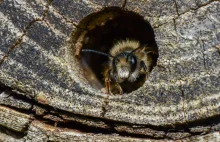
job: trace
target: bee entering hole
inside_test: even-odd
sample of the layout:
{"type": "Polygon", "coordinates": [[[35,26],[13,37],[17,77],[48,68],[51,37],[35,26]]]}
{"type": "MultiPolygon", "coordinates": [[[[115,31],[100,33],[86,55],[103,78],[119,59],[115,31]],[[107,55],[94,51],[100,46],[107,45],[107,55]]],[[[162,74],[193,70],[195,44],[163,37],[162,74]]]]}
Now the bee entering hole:
{"type": "Polygon", "coordinates": [[[121,8],[108,8],[99,12],[92,14],[84,19],[80,24],[85,30],[80,29],[75,33],[82,36],[77,36],[76,45],[80,45],[77,47],[72,47],[77,49],[79,57],[79,61],[85,78],[89,83],[92,87],[103,92],[111,94],[120,94],[129,93],[137,89],[142,86],[149,77],[151,71],[156,64],[158,56],[158,51],[153,30],[149,22],[145,21],[143,17],[133,12],[120,9],[121,8]]]}

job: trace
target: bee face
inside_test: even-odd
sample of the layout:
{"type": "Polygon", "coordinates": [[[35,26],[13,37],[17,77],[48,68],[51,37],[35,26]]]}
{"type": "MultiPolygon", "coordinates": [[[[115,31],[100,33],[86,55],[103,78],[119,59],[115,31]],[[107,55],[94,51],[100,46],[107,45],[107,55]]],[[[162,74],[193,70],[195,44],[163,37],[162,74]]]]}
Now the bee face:
{"type": "Polygon", "coordinates": [[[114,69],[114,71],[117,75],[117,76],[120,80],[124,80],[129,78],[129,77],[135,70],[137,66],[137,60],[136,56],[132,54],[131,56],[129,53],[122,53],[118,55],[113,59],[112,64],[112,65],[114,69]]]}

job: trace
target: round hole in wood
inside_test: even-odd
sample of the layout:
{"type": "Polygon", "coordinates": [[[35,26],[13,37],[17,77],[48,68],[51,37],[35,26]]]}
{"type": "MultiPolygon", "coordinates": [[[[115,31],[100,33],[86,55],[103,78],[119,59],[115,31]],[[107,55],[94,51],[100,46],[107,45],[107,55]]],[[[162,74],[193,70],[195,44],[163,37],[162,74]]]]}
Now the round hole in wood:
{"type": "MultiPolygon", "coordinates": [[[[141,50],[141,51],[147,53],[148,59],[151,63],[146,66],[150,74],[150,72],[156,64],[158,56],[158,48],[155,39],[154,32],[149,22],[145,21],[143,17],[131,11],[124,10],[120,8],[113,7],[111,8],[106,8],[96,13],[93,13],[83,19],[77,27],[76,31],[72,37],[73,46],[72,46],[74,54],[78,59],[79,64],[84,78],[87,80],[89,85],[93,88],[99,90],[103,92],[107,92],[106,85],[106,75],[105,73],[107,69],[111,69],[109,66],[113,60],[111,57],[104,56],[100,54],[92,52],[82,52],[83,49],[87,49],[100,52],[107,54],[110,54],[110,50],[116,45],[121,42],[132,41],[138,42],[140,46],[145,45],[150,48],[154,52],[147,52],[149,49],[141,50]]],[[[124,92],[122,93],[129,93],[137,89],[142,86],[145,82],[147,78],[147,74],[143,73],[145,71],[144,67],[140,67],[141,73],[134,82],[128,79],[118,83],[124,92]]],[[[114,94],[119,94],[120,92],[117,87],[115,80],[110,76],[110,86],[112,86],[110,90],[114,94]]],[[[112,76],[117,73],[113,72],[112,76]]]]}

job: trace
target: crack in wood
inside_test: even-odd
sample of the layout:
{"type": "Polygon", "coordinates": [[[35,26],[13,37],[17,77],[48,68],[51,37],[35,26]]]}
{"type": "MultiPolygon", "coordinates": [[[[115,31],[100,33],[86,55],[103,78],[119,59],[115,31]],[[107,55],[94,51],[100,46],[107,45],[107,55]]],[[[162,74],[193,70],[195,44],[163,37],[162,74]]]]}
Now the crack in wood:
{"type": "MultiPolygon", "coordinates": [[[[124,137],[131,136],[135,138],[139,137],[146,138],[152,138],[147,135],[143,133],[139,134],[132,133],[126,132],[127,131],[121,133],[119,128],[119,132],[117,129],[115,131],[115,127],[120,126],[120,123],[111,121],[107,122],[106,123],[106,124],[111,125],[112,130],[106,129],[108,130],[98,128],[94,129],[92,127],[83,125],[79,123],[77,124],[80,124],[80,127],[70,127],[72,126],[76,126],[77,123],[69,121],[63,122],[64,119],[59,116],[60,114],[59,112],[57,116],[63,120],[58,122],[62,123],[58,125],[61,128],[67,128],[76,130],[81,132],[90,133],[94,133],[95,135],[95,131],[97,131],[97,133],[103,132],[103,134],[107,134],[116,133],[120,135],[121,136],[126,136],[124,137]],[[90,131],[84,131],[84,129],[88,129],[89,127],[90,131]],[[100,130],[100,132],[98,131],[97,130],[100,130]],[[111,123],[113,124],[110,124],[111,123]]],[[[178,126],[174,126],[173,128],[158,128],[154,129],[154,128],[151,129],[157,131],[157,129],[161,131],[161,130],[166,132],[166,137],[161,137],[164,138],[168,138],[172,139],[172,137],[170,137],[170,133],[186,132],[187,132],[191,133],[191,136],[199,135],[202,133],[192,133],[189,131],[191,130],[181,129],[182,125],[179,129],[178,126]]],[[[54,111],[56,112],[52,113],[48,112],[50,111],[49,109],[47,113],[45,113],[41,116],[39,116],[33,115],[34,118],[30,123],[34,120],[36,120],[41,121],[50,125],[54,125],[54,119],[50,119],[51,118],[49,117],[46,118],[47,114],[52,116],[57,113],[55,109],[54,111]],[[49,118],[49,120],[47,119],[48,118],[49,118]]],[[[147,129],[151,128],[151,126],[137,125],[134,132],[137,130],[138,133],[139,129],[138,131],[139,128],[143,129],[147,129]]],[[[132,124],[131,126],[127,125],[129,131],[129,127],[133,128],[132,124]]],[[[32,113],[30,112],[26,114],[32,115],[32,113]]],[[[19,109],[16,110],[19,111],[19,109]]],[[[25,113],[24,111],[23,113],[25,113]]],[[[124,130],[126,130],[125,128],[124,130]]]]}
{"type": "Polygon", "coordinates": [[[195,11],[200,9],[201,8],[206,6],[214,2],[219,2],[219,0],[211,0],[207,2],[198,6],[197,8],[191,8],[188,10],[184,12],[180,13],[179,14],[177,18],[180,17],[180,16],[185,14],[191,11],[195,11]]]}
{"type": "MultiPolygon", "coordinates": [[[[219,0],[212,0],[208,2],[203,4],[196,8],[189,8],[191,9],[184,12],[180,13],[177,12],[177,16],[170,20],[175,20],[179,19],[179,17],[183,15],[188,13],[189,12],[199,10],[199,9],[208,5],[214,2],[219,2],[219,0]]],[[[156,25],[158,26],[153,26],[154,29],[156,29],[164,25],[165,25],[171,21],[168,21],[163,23],[156,25]]],[[[177,1],[175,0],[174,0],[175,2],[177,1]]],[[[177,10],[177,5],[176,8],[177,10]]]]}
{"type": "Polygon", "coordinates": [[[178,6],[176,0],[173,0],[175,5],[176,12],[179,17],[180,14],[179,13],[178,6]]]}
{"type": "Polygon", "coordinates": [[[176,19],[173,19],[174,27],[175,32],[177,32],[177,30],[176,19]]]}
{"type": "Polygon", "coordinates": [[[67,17],[58,10],[52,7],[53,12],[54,11],[62,17],[64,21],[68,24],[68,23],[75,27],[76,28],[83,31],[89,31],[87,29],[79,27],[77,23],[74,22],[67,17]]]}
{"type": "Polygon", "coordinates": [[[185,121],[186,125],[188,125],[186,116],[185,105],[185,94],[182,86],[182,82],[180,80],[179,90],[180,88],[181,93],[182,103],[182,107],[185,121]]]}
{"type": "Polygon", "coordinates": [[[0,61],[0,66],[2,65],[4,61],[8,58],[10,54],[16,47],[22,43],[24,36],[26,36],[27,31],[31,28],[33,24],[40,21],[44,21],[45,18],[49,10],[49,6],[52,2],[54,0],[48,0],[48,2],[46,6],[45,5],[46,9],[43,14],[42,17],[43,18],[37,18],[33,20],[29,23],[27,27],[26,26],[22,34],[15,42],[15,43],[12,44],[12,46],[10,46],[6,54],[4,55],[3,56],[1,60],[0,61]]]}
{"type": "MultiPolygon", "coordinates": [[[[52,110],[52,108],[48,106],[41,105],[45,112],[42,114],[36,115],[38,114],[33,114],[33,109],[26,110],[21,110],[18,108],[11,107],[11,109],[14,109],[19,112],[26,114],[32,115],[34,119],[32,120],[37,120],[42,121],[48,124],[53,125],[59,122],[59,127],[67,128],[72,129],[76,129],[82,132],[88,132],[83,130],[85,129],[85,130],[89,128],[90,129],[89,133],[94,132],[95,132],[93,128],[96,127],[96,130],[105,131],[102,133],[109,134],[114,133],[118,133],[123,136],[128,136],[132,135],[133,136],[144,137],[148,137],[148,135],[143,133],[144,131],[148,132],[148,128],[151,131],[162,131],[166,132],[167,138],[169,134],[170,133],[187,132],[192,133],[192,135],[198,134],[202,134],[200,133],[191,132],[191,131],[187,129],[186,130],[184,125],[182,126],[175,126],[164,128],[159,127],[159,128],[151,126],[141,125],[133,125],[124,123],[116,122],[108,120],[108,121],[103,119],[103,122],[109,126],[109,127],[105,129],[99,128],[96,126],[86,126],[85,124],[81,124],[81,122],[72,121],[70,120],[66,120],[62,115],[62,114],[61,110],[52,110]],[[82,126],[80,127],[72,127],[70,126],[74,126],[79,124],[82,126]],[[123,128],[123,126],[126,126],[126,129],[123,128]],[[135,134],[135,132],[139,133],[140,134],[135,134]],[[122,132],[120,131],[125,131],[125,132],[120,133],[122,132]],[[133,130],[134,134],[131,133],[133,130]],[[127,129],[128,131],[127,133],[126,131],[127,129]]],[[[32,100],[27,99],[26,101],[32,101],[32,106],[40,105],[32,100]]],[[[196,125],[191,128],[192,129],[198,125],[196,125]]],[[[183,97],[184,97],[184,93],[182,92],[183,97]]],[[[186,125],[190,127],[190,124],[186,125]]],[[[182,90],[181,87],[180,85],[180,89],[182,90]]],[[[10,95],[14,95],[16,94],[12,94],[10,95]]],[[[17,93],[16,96],[18,95],[19,96],[17,93]]],[[[5,89],[0,89],[3,90],[5,89]]],[[[6,106],[9,107],[11,106],[6,106]]],[[[164,138],[166,137],[161,137],[164,138]]]]}
{"type": "Polygon", "coordinates": [[[207,72],[207,67],[206,62],[205,53],[204,40],[201,40],[202,43],[201,48],[202,46],[202,50],[203,64],[205,69],[207,72]]]}

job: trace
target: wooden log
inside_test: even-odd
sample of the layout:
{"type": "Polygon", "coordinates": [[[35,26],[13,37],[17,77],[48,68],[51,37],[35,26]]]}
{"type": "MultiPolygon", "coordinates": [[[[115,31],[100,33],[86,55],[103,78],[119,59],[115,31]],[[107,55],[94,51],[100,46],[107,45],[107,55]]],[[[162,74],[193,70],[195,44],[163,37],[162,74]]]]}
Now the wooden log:
{"type": "MultiPolygon", "coordinates": [[[[220,53],[220,36],[219,32],[220,26],[219,17],[220,2],[216,0],[203,1],[199,0],[192,1],[154,0],[148,1],[116,0],[112,1],[88,0],[47,0],[33,0],[29,1],[10,0],[0,2],[0,84],[0,140],[5,141],[50,141],[71,141],[75,140],[86,141],[90,140],[117,141],[141,141],[177,140],[196,141],[201,140],[218,141],[220,124],[220,81],[219,77],[220,53]],[[112,6],[137,13],[150,23],[154,31],[159,54],[157,64],[152,71],[149,78],[142,87],[128,94],[111,96],[93,88],[81,80],[85,80],[79,61],[69,47],[82,46],[75,43],[83,39],[78,38],[76,42],[73,37],[80,37],[77,33],[82,33],[95,27],[99,21],[92,21],[99,16],[99,11],[112,6]],[[89,15],[89,20],[81,27],[80,22],[89,15]],[[15,135],[11,134],[16,131],[15,135]]],[[[110,17],[117,17],[119,13],[115,12],[110,17]]],[[[98,19],[108,19],[108,17],[98,19]]]]}

